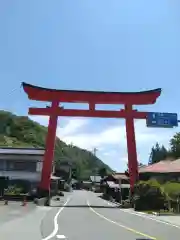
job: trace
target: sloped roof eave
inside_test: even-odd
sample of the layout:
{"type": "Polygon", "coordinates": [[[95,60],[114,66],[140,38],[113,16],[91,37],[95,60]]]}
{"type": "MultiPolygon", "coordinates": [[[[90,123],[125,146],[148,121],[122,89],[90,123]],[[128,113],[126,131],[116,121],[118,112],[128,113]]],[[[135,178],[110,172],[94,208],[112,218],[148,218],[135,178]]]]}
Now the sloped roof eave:
{"type": "Polygon", "coordinates": [[[177,173],[179,173],[180,171],[180,159],[176,159],[178,160],[167,160],[161,161],[157,163],[144,167],[139,169],[139,173],[141,174],[142,173],[171,173],[169,172],[174,173],[172,172],[177,173]]]}

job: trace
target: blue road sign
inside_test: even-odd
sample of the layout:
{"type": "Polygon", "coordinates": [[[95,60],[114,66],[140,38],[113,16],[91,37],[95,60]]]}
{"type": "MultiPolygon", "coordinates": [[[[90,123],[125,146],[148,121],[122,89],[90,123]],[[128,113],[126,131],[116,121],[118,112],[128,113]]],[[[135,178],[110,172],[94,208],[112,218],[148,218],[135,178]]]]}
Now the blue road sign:
{"type": "Polygon", "coordinates": [[[150,112],[147,115],[147,117],[146,121],[147,127],[153,127],[166,128],[170,128],[177,127],[178,125],[178,117],[176,113],[164,113],[154,112],[150,112]]]}

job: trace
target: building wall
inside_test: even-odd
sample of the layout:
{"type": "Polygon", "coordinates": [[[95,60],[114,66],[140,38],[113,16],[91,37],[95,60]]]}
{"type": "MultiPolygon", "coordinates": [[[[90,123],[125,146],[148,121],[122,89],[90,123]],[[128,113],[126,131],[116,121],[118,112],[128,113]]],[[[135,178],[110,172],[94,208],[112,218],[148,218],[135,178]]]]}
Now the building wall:
{"type": "Polygon", "coordinates": [[[10,178],[11,179],[23,179],[33,181],[40,181],[41,177],[42,168],[43,162],[43,156],[41,155],[22,155],[24,154],[18,155],[13,155],[0,154],[0,176],[6,176],[10,178]]]}
{"type": "Polygon", "coordinates": [[[18,155],[20,154],[14,155],[16,154],[12,155],[14,154],[0,154],[0,162],[1,160],[1,159],[10,160],[11,160],[11,159],[15,161],[15,160],[19,160],[32,161],[43,161],[43,156],[41,155],[28,155],[24,154],[18,155]]]}
{"type": "Polygon", "coordinates": [[[116,179],[111,175],[110,175],[104,180],[107,181],[112,181],[117,184],[121,184],[119,183],[124,184],[129,184],[129,180],[125,179],[116,179]]]}
{"type": "Polygon", "coordinates": [[[140,180],[142,180],[146,181],[152,179],[154,179],[161,183],[164,183],[169,181],[180,182],[180,173],[140,173],[140,180]]]}
{"type": "Polygon", "coordinates": [[[34,182],[39,182],[41,178],[41,173],[35,172],[34,173],[30,172],[14,171],[0,171],[0,176],[5,176],[10,178],[8,179],[17,179],[28,180],[34,182]]]}

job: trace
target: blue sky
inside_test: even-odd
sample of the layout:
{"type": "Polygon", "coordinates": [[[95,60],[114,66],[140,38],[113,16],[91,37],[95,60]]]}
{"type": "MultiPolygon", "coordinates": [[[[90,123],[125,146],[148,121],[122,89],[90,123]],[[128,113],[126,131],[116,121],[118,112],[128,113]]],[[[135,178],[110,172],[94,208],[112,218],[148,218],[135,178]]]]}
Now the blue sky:
{"type": "MultiPolygon", "coordinates": [[[[43,106],[43,104],[30,102],[20,87],[20,83],[24,81],[33,84],[51,88],[115,91],[139,91],[160,87],[164,90],[156,105],[138,107],[141,109],[150,111],[179,112],[180,46],[180,21],[179,16],[180,4],[179,0],[152,0],[142,1],[126,0],[122,1],[116,0],[31,0],[12,0],[6,1],[0,0],[0,77],[1,81],[0,96],[0,108],[20,114],[27,115],[29,105],[43,106]]],[[[60,119],[57,133],[59,137],[67,142],[71,141],[78,146],[90,149],[98,147],[98,156],[104,161],[117,170],[121,170],[126,167],[127,155],[123,120],[97,119],[60,119]]],[[[144,121],[137,121],[136,126],[136,133],[138,153],[138,159],[146,164],[152,143],[159,141],[167,146],[169,139],[180,128],[172,129],[146,129],[144,121]]],[[[39,117],[32,118],[43,124],[47,124],[47,119],[39,117]]]]}

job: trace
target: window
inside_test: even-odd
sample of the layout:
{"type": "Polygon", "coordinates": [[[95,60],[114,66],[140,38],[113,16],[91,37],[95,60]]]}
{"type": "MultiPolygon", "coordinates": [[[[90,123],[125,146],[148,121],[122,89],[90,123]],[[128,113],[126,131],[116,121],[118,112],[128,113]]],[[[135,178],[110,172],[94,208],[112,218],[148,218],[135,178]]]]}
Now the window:
{"type": "Polygon", "coordinates": [[[36,170],[36,162],[31,161],[33,162],[31,162],[27,161],[29,162],[25,161],[27,162],[23,161],[7,161],[7,171],[20,171],[35,172],[36,170]]]}
{"type": "Polygon", "coordinates": [[[1,159],[0,160],[0,170],[3,170],[1,171],[5,170],[5,161],[1,159]]]}

